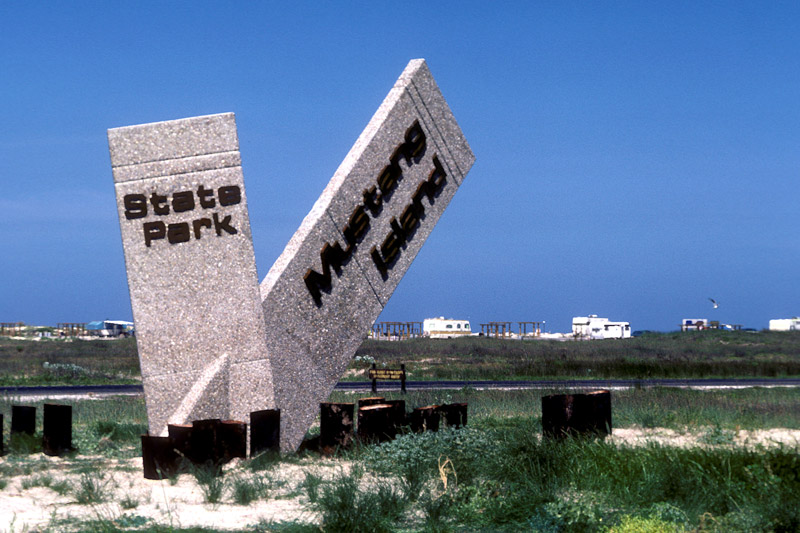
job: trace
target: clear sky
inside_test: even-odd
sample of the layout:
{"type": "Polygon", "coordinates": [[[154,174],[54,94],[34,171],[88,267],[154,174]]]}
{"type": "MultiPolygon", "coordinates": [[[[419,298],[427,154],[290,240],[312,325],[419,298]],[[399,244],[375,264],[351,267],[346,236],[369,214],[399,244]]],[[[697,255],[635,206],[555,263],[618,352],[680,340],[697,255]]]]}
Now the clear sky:
{"type": "Polygon", "coordinates": [[[800,315],[800,5],[796,2],[195,2],[0,2],[0,320],[46,325],[104,319],[132,319],[106,136],[108,128],[224,112],[236,113],[256,258],[262,280],[410,58],[425,58],[478,160],[378,320],[415,321],[438,315],[471,319],[474,328],[487,321],[546,321],[549,331],[569,331],[572,316],[592,314],[630,321],[633,329],[675,330],[682,318],[704,318],[764,329],[770,319],[800,315]]]}

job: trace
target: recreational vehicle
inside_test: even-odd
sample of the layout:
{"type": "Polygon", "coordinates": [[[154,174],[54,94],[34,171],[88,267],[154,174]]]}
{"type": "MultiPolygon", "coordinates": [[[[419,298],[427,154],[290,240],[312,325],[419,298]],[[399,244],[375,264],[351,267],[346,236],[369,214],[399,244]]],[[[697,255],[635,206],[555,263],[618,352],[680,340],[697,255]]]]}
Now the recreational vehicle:
{"type": "Polygon", "coordinates": [[[423,336],[434,338],[450,338],[464,336],[468,336],[472,334],[469,321],[464,320],[446,319],[443,316],[438,318],[428,318],[423,321],[423,336]]]}
{"type": "Polygon", "coordinates": [[[86,331],[89,335],[103,337],[127,337],[134,334],[134,326],[133,322],[110,320],[104,321],[96,321],[87,323],[85,327],[86,331]]]}
{"type": "Polygon", "coordinates": [[[788,319],[773,319],[769,320],[769,331],[793,331],[800,330],[800,318],[796,317],[788,319]]]}

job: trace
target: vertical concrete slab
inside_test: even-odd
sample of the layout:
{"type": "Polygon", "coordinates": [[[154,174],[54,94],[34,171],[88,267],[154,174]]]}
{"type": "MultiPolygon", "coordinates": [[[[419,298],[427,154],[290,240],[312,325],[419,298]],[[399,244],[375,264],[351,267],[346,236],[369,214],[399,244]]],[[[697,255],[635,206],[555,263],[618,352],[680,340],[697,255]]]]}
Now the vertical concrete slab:
{"type": "Polygon", "coordinates": [[[266,333],[261,305],[234,114],[229,113],[111,129],[107,131],[127,273],[151,435],[167,435],[167,423],[181,424],[201,418],[242,418],[252,404],[273,407],[272,376],[267,358],[266,333]],[[242,375],[242,365],[257,366],[259,374],[257,390],[248,392],[259,397],[241,401],[242,387],[229,387],[229,374],[242,375]]]}
{"type": "Polygon", "coordinates": [[[423,244],[474,162],[474,156],[423,59],[411,60],[261,285],[261,290],[275,390],[276,406],[282,410],[282,449],[296,449],[316,415],[316,407],[326,399],[423,244]]]}

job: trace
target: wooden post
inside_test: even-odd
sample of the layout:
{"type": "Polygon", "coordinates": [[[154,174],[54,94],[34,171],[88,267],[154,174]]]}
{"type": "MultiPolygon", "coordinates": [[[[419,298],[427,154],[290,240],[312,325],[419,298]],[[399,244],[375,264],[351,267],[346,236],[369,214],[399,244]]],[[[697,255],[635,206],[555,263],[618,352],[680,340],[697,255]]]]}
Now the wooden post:
{"type": "Polygon", "coordinates": [[[32,406],[28,406],[12,405],[11,434],[20,433],[24,433],[32,436],[35,434],[36,418],[36,407],[32,406]]]}
{"type": "Polygon", "coordinates": [[[543,396],[542,401],[542,418],[543,434],[548,437],[561,438],[576,435],[593,435],[604,437],[612,432],[611,399],[610,391],[602,390],[584,394],[566,394],[543,396]]]}
{"type": "Polygon", "coordinates": [[[402,375],[401,380],[401,392],[406,395],[406,377],[405,364],[401,364],[402,375]]]}
{"type": "Polygon", "coordinates": [[[43,427],[42,450],[44,454],[51,456],[60,456],[73,450],[72,443],[72,407],[69,405],[43,404],[43,427]]]}
{"type": "Polygon", "coordinates": [[[320,436],[319,445],[321,453],[332,454],[337,448],[349,448],[352,444],[354,428],[354,403],[327,403],[320,403],[320,436]]]}
{"type": "Polygon", "coordinates": [[[252,412],[250,414],[250,456],[254,457],[260,453],[265,452],[274,452],[276,453],[280,451],[280,409],[269,409],[252,412]]]}
{"type": "Polygon", "coordinates": [[[2,413],[0,413],[0,456],[4,455],[5,452],[4,447],[4,417],[2,413]]]}
{"type": "MultiPolygon", "coordinates": [[[[373,393],[376,393],[377,391],[377,379],[373,378],[372,381],[372,387],[371,389],[373,393]]],[[[372,370],[376,370],[376,363],[372,363],[372,370]]]]}

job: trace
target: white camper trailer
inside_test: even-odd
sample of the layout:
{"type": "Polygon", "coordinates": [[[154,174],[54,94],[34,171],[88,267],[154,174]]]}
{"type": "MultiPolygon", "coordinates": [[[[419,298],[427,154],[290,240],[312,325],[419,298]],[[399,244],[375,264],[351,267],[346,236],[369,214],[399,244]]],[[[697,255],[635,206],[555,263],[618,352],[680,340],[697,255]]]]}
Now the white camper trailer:
{"type": "Polygon", "coordinates": [[[606,318],[602,318],[595,315],[580,317],[573,317],[572,328],[573,335],[579,338],[599,339],[622,338],[628,338],[632,335],[629,322],[613,322],[606,318]]]}
{"type": "Polygon", "coordinates": [[[771,319],[769,322],[769,331],[800,331],[800,317],[795,317],[788,319],[771,319]]]}
{"type": "Polygon", "coordinates": [[[434,338],[451,338],[463,336],[468,336],[472,334],[469,321],[465,320],[445,319],[443,316],[438,318],[428,318],[423,321],[423,336],[434,338]]]}

